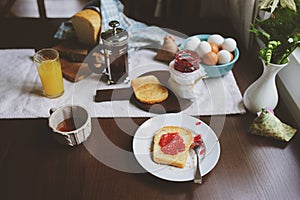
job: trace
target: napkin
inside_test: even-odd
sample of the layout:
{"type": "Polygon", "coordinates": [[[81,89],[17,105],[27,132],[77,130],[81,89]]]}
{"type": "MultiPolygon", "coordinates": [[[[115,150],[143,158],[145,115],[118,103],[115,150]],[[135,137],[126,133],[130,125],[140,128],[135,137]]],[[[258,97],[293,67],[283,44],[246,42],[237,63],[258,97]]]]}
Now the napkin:
{"type": "MultiPolygon", "coordinates": [[[[141,47],[155,48],[158,49],[160,48],[163,38],[171,33],[163,28],[153,25],[149,26],[144,23],[135,20],[128,17],[124,14],[124,5],[118,0],[101,0],[100,5],[102,23],[101,27],[101,31],[106,31],[112,27],[109,27],[109,21],[116,20],[120,22],[120,27],[127,31],[129,35],[129,39],[128,44],[129,51],[133,51],[141,47]]],[[[65,20],[60,26],[54,36],[54,38],[64,40],[76,37],[75,36],[75,31],[70,20],[65,20]]],[[[189,37],[186,35],[177,33],[173,34],[177,44],[180,44],[183,40],[183,39],[189,37]],[[181,35],[179,36],[175,35],[181,35]]],[[[86,7],[93,6],[93,5],[98,6],[100,0],[94,0],[89,3],[86,7]]]]}
{"type": "Polygon", "coordinates": [[[250,133],[257,135],[259,135],[272,138],[279,140],[285,141],[287,142],[291,140],[291,139],[295,134],[297,130],[286,124],[280,121],[270,110],[263,108],[258,117],[256,117],[250,127],[250,133]]]}

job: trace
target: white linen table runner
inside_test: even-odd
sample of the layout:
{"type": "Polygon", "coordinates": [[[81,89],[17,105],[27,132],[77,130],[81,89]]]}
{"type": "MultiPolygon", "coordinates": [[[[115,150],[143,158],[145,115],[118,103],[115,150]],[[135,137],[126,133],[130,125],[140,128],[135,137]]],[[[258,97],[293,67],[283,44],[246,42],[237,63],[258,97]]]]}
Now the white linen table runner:
{"type": "MultiPolygon", "coordinates": [[[[151,117],[157,115],[142,110],[133,105],[128,100],[122,101],[94,102],[94,97],[97,89],[105,89],[129,87],[131,84],[109,85],[99,80],[101,75],[97,74],[93,74],[75,84],[64,79],[65,92],[61,97],[54,99],[45,98],[42,94],[42,86],[35,66],[31,58],[35,52],[33,49],[6,49],[0,51],[0,72],[1,76],[0,83],[0,118],[44,118],[49,117],[49,109],[71,104],[81,105],[86,108],[90,113],[92,117],[104,118],[105,117],[151,117]]],[[[231,70],[226,76],[212,79],[204,79],[203,90],[199,96],[190,107],[181,112],[190,115],[222,115],[244,113],[245,109],[242,102],[242,97],[231,70]]],[[[130,53],[129,62],[129,78],[132,79],[146,72],[160,70],[168,70],[168,65],[154,60],[155,52],[148,50],[142,50],[130,53]]]]}

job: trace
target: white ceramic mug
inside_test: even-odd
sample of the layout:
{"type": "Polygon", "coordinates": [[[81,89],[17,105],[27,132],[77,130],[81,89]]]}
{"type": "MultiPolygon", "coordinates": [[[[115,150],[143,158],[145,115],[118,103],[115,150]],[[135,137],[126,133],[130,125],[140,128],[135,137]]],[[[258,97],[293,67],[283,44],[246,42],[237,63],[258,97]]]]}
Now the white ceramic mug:
{"type": "Polygon", "coordinates": [[[68,105],[55,109],[50,109],[49,125],[53,131],[53,135],[61,144],[65,144],[70,146],[74,146],[80,144],[86,140],[89,136],[91,132],[91,119],[90,115],[87,110],[80,106],[74,105],[68,105]]]}

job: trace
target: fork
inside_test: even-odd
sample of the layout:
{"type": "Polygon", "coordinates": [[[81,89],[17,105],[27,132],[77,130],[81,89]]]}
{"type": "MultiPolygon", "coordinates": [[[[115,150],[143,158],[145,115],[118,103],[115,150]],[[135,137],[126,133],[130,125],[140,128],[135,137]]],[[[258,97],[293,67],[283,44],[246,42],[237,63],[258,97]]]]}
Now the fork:
{"type": "Polygon", "coordinates": [[[202,182],[202,177],[200,167],[200,162],[204,159],[206,150],[204,143],[202,142],[201,144],[197,143],[193,146],[193,149],[195,152],[197,160],[197,164],[194,176],[194,183],[201,184],[202,182]]]}

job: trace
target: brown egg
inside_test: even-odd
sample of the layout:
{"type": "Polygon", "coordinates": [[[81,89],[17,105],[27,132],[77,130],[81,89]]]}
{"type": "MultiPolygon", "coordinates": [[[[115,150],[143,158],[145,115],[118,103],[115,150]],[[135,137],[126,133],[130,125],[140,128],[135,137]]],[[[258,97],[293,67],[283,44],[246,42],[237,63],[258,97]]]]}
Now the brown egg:
{"type": "Polygon", "coordinates": [[[219,47],[216,43],[212,42],[208,43],[210,44],[212,51],[213,52],[217,54],[219,51],[219,47]]]}
{"type": "Polygon", "coordinates": [[[218,57],[216,53],[214,52],[210,52],[206,54],[205,54],[202,60],[202,62],[206,65],[210,65],[208,66],[215,65],[216,65],[218,61],[218,57]]]}
{"type": "Polygon", "coordinates": [[[230,61],[232,61],[234,57],[233,53],[230,52],[230,61]]]}

